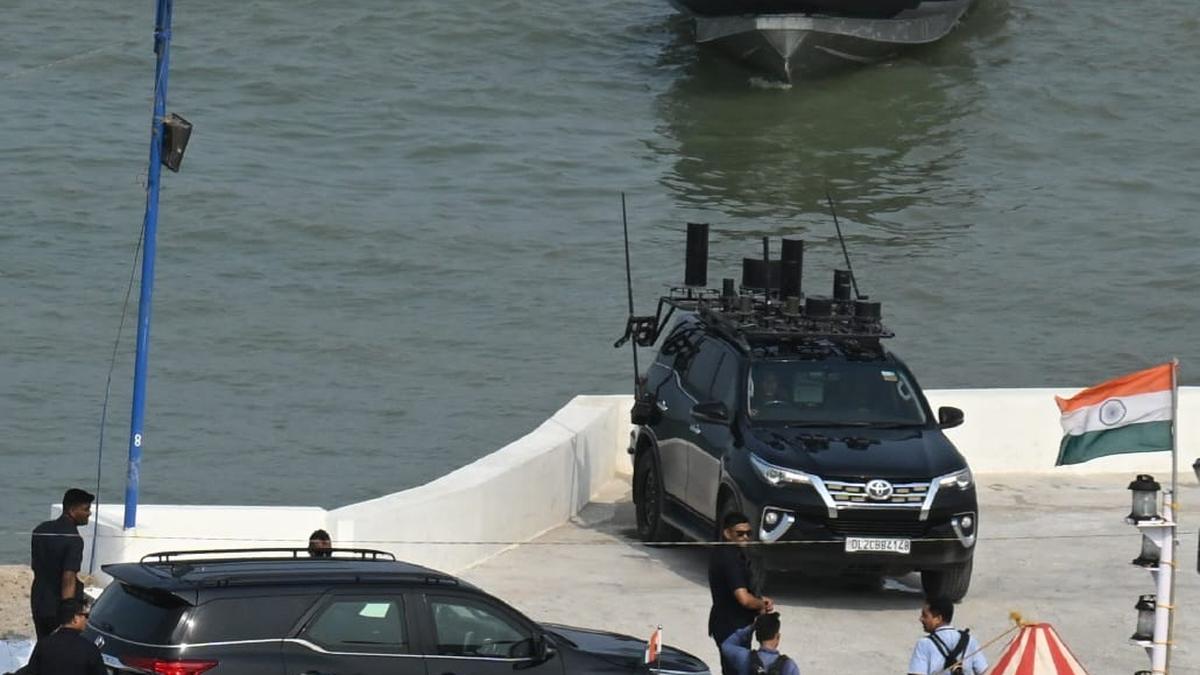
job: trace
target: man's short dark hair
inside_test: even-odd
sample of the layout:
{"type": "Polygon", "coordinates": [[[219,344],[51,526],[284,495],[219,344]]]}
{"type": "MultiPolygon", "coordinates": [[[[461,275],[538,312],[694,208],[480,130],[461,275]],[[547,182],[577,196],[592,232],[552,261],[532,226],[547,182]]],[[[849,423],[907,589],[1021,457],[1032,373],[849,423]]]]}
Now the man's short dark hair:
{"type": "Polygon", "coordinates": [[[77,506],[92,504],[95,500],[95,496],[82,489],[72,488],[66,491],[63,497],[62,504],[64,513],[77,506]]]}
{"type": "Polygon", "coordinates": [[[728,529],[741,524],[750,522],[747,516],[740,512],[735,511],[726,514],[722,520],[722,529],[728,529]]]}
{"type": "Polygon", "coordinates": [[[313,532],[309,535],[309,540],[316,540],[328,542],[331,541],[331,538],[327,531],[323,529],[318,529],[313,532]]]}
{"type": "Polygon", "coordinates": [[[954,603],[949,599],[942,597],[933,597],[926,600],[926,604],[931,615],[940,617],[944,623],[948,624],[952,622],[954,613],[954,603]]]}
{"type": "Polygon", "coordinates": [[[76,615],[87,612],[87,605],[82,601],[74,598],[62,600],[59,605],[57,617],[59,625],[65,625],[71,623],[74,619],[76,615]]]}
{"type": "Polygon", "coordinates": [[[757,616],[754,622],[754,630],[756,639],[761,643],[775,639],[779,634],[781,624],[778,612],[765,613],[757,616]]]}

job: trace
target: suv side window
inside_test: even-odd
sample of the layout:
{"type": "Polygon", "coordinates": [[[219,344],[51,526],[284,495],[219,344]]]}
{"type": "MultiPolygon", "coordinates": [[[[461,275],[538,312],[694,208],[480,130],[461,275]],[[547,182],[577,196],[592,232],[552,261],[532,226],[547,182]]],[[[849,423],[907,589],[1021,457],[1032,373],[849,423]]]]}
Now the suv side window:
{"type": "Polygon", "coordinates": [[[307,639],[330,651],[341,652],[363,652],[376,653],[382,651],[404,653],[409,652],[409,644],[406,638],[404,608],[400,598],[390,595],[364,596],[335,596],[310,622],[303,634],[307,639]]]}
{"type": "Polygon", "coordinates": [[[723,349],[724,355],[717,369],[713,384],[711,398],[723,402],[731,413],[737,408],[738,396],[742,388],[738,386],[740,379],[740,360],[736,354],[727,349],[723,349]]]}
{"type": "Polygon", "coordinates": [[[438,655],[464,657],[525,658],[532,655],[533,635],[521,623],[514,620],[496,607],[466,598],[442,596],[429,596],[429,605],[433,618],[438,655]]]}
{"type": "Polygon", "coordinates": [[[683,376],[683,381],[686,388],[697,401],[702,402],[711,399],[710,393],[717,367],[725,351],[718,341],[711,339],[703,339],[700,343],[700,351],[691,362],[683,376]]]}
{"type": "Polygon", "coordinates": [[[182,642],[201,643],[256,639],[278,639],[286,637],[301,616],[316,600],[315,594],[287,595],[273,595],[268,596],[216,598],[200,604],[193,613],[192,620],[186,622],[188,629],[182,642]]]}

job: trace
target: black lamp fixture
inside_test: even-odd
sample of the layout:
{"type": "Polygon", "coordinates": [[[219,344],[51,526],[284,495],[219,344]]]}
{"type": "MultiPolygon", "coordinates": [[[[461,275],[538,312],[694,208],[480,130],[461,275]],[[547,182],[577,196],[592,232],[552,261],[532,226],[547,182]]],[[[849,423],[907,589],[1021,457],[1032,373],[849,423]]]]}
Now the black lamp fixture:
{"type": "Polygon", "coordinates": [[[185,151],[189,140],[193,125],[185,119],[173,113],[167,113],[163,119],[163,133],[161,153],[161,163],[173,172],[178,172],[185,151]]]}
{"type": "Polygon", "coordinates": [[[1131,641],[1148,642],[1153,640],[1155,623],[1155,613],[1157,601],[1156,595],[1152,594],[1140,596],[1138,601],[1134,608],[1138,610],[1137,627],[1135,632],[1131,637],[1131,641]]]}
{"type": "Polygon", "coordinates": [[[1130,522],[1140,522],[1161,519],[1158,512],[1160,484],[1156,482],[1151,475],[1141,474],[1127,487],[1132,493],[1132,509],[1130,515],[1126,518],[1130,522]]]}

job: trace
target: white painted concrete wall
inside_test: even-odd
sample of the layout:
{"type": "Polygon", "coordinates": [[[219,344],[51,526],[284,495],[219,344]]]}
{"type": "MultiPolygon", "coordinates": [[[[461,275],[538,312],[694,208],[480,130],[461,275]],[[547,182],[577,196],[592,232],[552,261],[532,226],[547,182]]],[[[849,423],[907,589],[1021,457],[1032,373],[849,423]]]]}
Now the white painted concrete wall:
{"type": "Polygon", "coordinates": [[[328,515],[335,544],[385,549],[396,553],[399,558],[441,569],[458,571],[505,550],[504,544],[464,545],[437,542],[474,541],[508,542],[529,540],[571,518],[620,470],[627,469],[628,461],[622,451],[628,444],[628,397],[577,397],[530,434],[477,461],[425,485],[380,498],[336,509],[328,515]]]}
{"type": "MultiPolygon", "coordinates": [[[[1054,467],[1062,432],[1054,396],[1070,397],[1080,389],[1029,388],[1025,389],[975,389],[929,390],[925,392],[932,407],[952,406],[964,409],[965,419],[963,426],[946,431],[947,435],[964,455],[975,473],[1130,473],[1153,473],[1163,484],[1170,479],[1170,452],[1116,455],[1066,467],[1054,467]]],[[[1200,387],[1184,387],[1180,389],[1178,436],[1181,475],[1192,476],[1191,463],[1200,453],[1200,387]]]]}
{"type": "MultiPolygon", "coordinates": [[[[510,542],[525,542],[573,517],[606,482],[631,472],[628,454],[630,396],[578,396],[531,433],[482,458],[425,485],[328,511],[314,507],[277,507],[140,505],[138,530],[129,534],[120,530],[124,510],[119,506],[101,507],[96,570],[106,562],[136,560],[148,553],[162,550],[304,546],[312,529],[328,529],[337,545],[389,550],[402,559],[455,573],[503,551],[510,542]],[[496,543],[454,544],[459,541],[496,543]]],[[[926,391],[932,406],[952,405],[965,410],[965,425],[947,432],[977,473],[1154,473],[1164,484],[1169,478],[1169,453],[1114,456],[1071,467],[1053,467],[1061,435],[1053,395],[1069,395],[1078,390],[1038,389],[966,389],[926,391]]],[[[1200,448],[1200,388],[1185,388],[1180,392],[1180,475],[1191,481],[1191,462],[1200,448]]]]}

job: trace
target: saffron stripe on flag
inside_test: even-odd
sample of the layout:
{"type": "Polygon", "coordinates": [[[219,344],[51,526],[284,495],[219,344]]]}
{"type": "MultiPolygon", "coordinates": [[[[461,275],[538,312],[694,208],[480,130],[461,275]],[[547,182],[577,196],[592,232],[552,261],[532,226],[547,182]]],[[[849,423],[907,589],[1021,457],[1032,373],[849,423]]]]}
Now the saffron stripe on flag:
{"type": "Polygon", "coordinates": [[[1060,411],[1065,414],[1086,406],[1099,404],[1110,398],[1172,390],[1173,363],[1168,363],[1116,378],[1087,389],[1068,399],[1055,397],[1060,411]]]}
{"type": "Polygon", "coordinates": [[[1088,432],[1078,435],[1068,435],[1063,437],[1056,465],[1076,464],[1100,457],[1114,454],[1165,451],[1172,450],[1172,422],[1168,420],[1144,423],[1104,430],[1088,432]]]}

